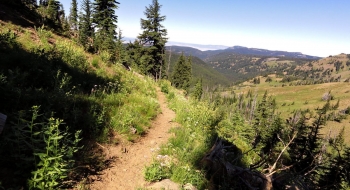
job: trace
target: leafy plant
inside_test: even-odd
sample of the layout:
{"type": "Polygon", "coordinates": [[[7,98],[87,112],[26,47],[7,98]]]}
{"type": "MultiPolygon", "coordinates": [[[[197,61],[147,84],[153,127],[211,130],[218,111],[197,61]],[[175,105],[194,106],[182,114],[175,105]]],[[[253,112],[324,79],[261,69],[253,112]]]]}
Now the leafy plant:
{"type": "MultiPolygon", "coordinates": [[[[3,153],[7,152],[15,162],[18,171],[20,171],[16,176],[18,177],[22,175],[29,179],[29,171],[32,171],[32,177],[28,182],[29,188],[42,189],[51,189],[58,186],[67,176],[73,167],[75,162],[72,155],[81,148],[78,144],[80,140],[79,136],[81,132],[79,129],[72,138],[68,131],[68,127],[64,130],[60,129],[63,121],[52,117],[48,119],[43,115],[39,114],[40,106],[33,106],[30,111],[20,111],[17,116],[17,122],[11,122],[10,131],[6,131],[4,135],[4,139],[0,142],[0,146],[6,144],[6,149],[2,149],[3,153]]],[[[8,164],[12,161],[4,159],[8,164]]]]}
{"type": "Polygon", "coordinates": [[[76,131],[74,139],[70,139],[70,134],[67,132],[68,128],[64,131],[59,130],[62,120],[50,118],[47,123],[43,123],[42,128],[43,126],[42,132],[37,132],[32,135],[39,136],[45,144],[44,149],[34,150],[34,154],[38,159],[39,161],[36,166],[36,170],[32,172],[32,177],[29,181],[30,188],[41,189],[51,189],[55,187],[59,186],[60,182],[65,179],[72,168],[74,164],[73,155],[76,152],[81,148],[77,145],[81,139],[79,139],[79,135],[81,131],[76,131]]]}
{"type": "Polygon", "coordinates": [[[169,92],[169,85],[167,83],[163,82],[161,84],[161,92],[168,94],[169,92]]]}
{"type": "Polygon", "coordinates": [[[153,182],[153,181],[157,181],[168,178],[171,176],[172,164],[170,159],[171,158],[166,155],[158,155],[156,160],[149,166],[146,167],[144,171],[144,174],[145,180],[153,182]]]}

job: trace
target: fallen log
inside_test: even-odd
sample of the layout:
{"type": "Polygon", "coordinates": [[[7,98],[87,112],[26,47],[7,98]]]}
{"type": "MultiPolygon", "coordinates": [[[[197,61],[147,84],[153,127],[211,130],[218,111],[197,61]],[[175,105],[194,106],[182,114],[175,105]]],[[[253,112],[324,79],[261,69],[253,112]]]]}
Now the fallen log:
{"type": "MultiPolygon", "coordinates": [[[[210,183],[210,189],[212,190],[226,188],[242,189],[259,190],[268,190],[272,189],[272,185],[271,178],[266,177],[265,175],[257,171],[251,170],[251,169],[238,166],[231,164],[232,160],[228,160],[228,155],[238,153],[238,148],[231,144],[221,139],[217,139],[217,140],[209,152],[204,157],[201,162],[207,172],[206,176],[210,183]]],[[[236,159],[239,158],[238,154],[236,159]]]]}

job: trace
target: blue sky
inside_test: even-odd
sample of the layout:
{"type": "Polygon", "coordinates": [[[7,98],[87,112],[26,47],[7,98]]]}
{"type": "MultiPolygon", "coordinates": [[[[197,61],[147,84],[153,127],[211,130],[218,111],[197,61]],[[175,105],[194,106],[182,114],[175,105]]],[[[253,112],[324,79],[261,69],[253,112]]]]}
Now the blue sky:
{"type": "MultiPolygon", "coordinates": [[[[346,0],[337,0],[333,1],[325,0],[251,0],[247,1],[229,0],[220,0],[216,1],[202,0],[158,0],[162,6],[161,13],[167,17],[163,24],[168,31],[169,41],[202,44],[221,45],[232,46],[237,45],[255,48],[262,48],[272,50],[294,51],[306,54],[325,57],[329,55],[334,55],[342,53],[350,53],[350,1],[346,0]]],[[[141,32],[140,27],[140,18],[145,18],[143,13],[147,5],[151,4],[152,0],[119,0],[120,4],[119,9],[115,11],[118,16],[118,26],[123,32],[123,36],[128,37],[135,37],[141,32]]],[[[67,14],[70,7],[71,0],[60,0],[63,4],[67,14]]],[[[80,6],[80,0],[78,0],[78,6],[80,6]]]]}

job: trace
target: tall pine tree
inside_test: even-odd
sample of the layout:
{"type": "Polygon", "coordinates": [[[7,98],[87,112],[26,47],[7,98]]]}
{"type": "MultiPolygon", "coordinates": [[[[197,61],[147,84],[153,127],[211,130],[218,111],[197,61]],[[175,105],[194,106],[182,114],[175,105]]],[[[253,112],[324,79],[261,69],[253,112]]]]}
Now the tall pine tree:
{"type": "Polygon", "coordinates": [[[63,5],[57,0],[48,0],[47,5],[45,8],[44,15],[47,19],[45,22],[50,26],[57,29],[57,28],[61,28],[61,24],[62,22],[61,17],[62,19],[61,15],[64,14],[63,5]]]}
{"type": "Polygon", "coordinates": [[[108,51],[111,55],[113,60],[114,58],[115,60],[115,53],[116,45],[115,40],[117,40],[117,33],[116,31],[117,27],[116,22],[117,24],[117,16],[115,13],[115,9],[119,8],[118,7],[119,2],[115,0],[97,0],[92,4],[94,5],[93,10],[93,23],[96,30],[94,42],[99,51],[104,51],[104,50],[108,51]]]}
{"type": "Polygon", "coordinates": [[[147,73],[151,74],[156,80],[160,78],[165,74],[164,70],[164,66],[165,60],[164,61],[165,49],[165,44],[167,41],[166,34],[167,36],[167,31],[161,23],[167,18],[160,15],[160,10],[161,6],[158,2],[158,0],[153,0],[152,4],[147,7],[144,13],[147,19],[141,19],[141,29],[144,31],[137,37],[142,45],[145,46],[147,55],[146,56],[141,64],[146,65],[142,68],[148,68],[147,73]]]}
{"type": "Polygon", "coordinates": [[[82,11],[79,16],[79,43],[83,45],[86,50],[92,50],[93,48],[92,40],[94,32],[93,29],[92,25],[91,4],[90,0],[83,0],[82,2],[81,9],[82,11]]]}
{"type": "Polygon", "coordinates": [[[69,18],[69,22],[72,29],[74,33],[78,30],[78,17],[77,2],[76,0],[72,0],[70,12],[69,18]]]}

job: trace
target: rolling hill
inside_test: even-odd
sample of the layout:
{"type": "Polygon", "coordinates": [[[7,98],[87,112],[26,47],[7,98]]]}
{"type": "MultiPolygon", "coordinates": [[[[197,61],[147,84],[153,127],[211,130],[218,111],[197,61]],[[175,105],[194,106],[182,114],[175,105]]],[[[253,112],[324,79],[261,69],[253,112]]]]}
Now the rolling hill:
{"type": "Polygon", "coordinates": [[[174,52],[180,53],[182,52],[186,55],[190,55],[198,57],[206,61],[208,59],[212,56],[222,53],[240,54],[249,55],[269,56],[278,57],[298,58],[313,59],[320,59],[320,57],[308,55],[303,54],[299,52],[275,51],[255,48],[249,48],[241,46],[235,46],[224,49],[212,50],[202,51],[198,49],[192,47],[178,46],[167,46],[167,50],[174,52]]]}
{"type": "Polygon", "coordinates": [[[350,81],[350,55],[344,54],[338,54],[340,55],[331,56],[318,60],[310,61],[304,64],[298,66],[294,69],[287,72],[286,74],[300,77],[304,79],[310,79],[315,81],[324,82],[329,82],[350,81]]]}
{"type": "Polygon", "coordinates": [[[248,48],[240,46],[236,46],[220,50],[214,50],[202,51],[192,47],[174,46],[167,46],[168,52],[179,54],[183,53],[188,56],[198,57],[199,58],[207,63],[207,68],[210,67],[227,77],[231,82],[238,83],[257,76],[272,73],[282,73],[288,70],[292,70],[307,63],[311,60],[312,61],[319,59],[319,57],[306,55],[296,52],[274,51],[266,50],[264,49],[248,48]]]}

